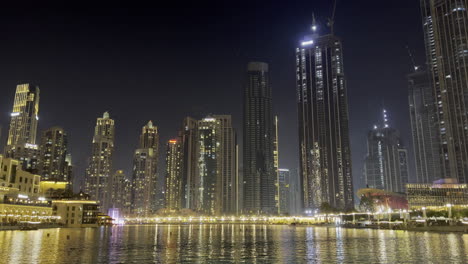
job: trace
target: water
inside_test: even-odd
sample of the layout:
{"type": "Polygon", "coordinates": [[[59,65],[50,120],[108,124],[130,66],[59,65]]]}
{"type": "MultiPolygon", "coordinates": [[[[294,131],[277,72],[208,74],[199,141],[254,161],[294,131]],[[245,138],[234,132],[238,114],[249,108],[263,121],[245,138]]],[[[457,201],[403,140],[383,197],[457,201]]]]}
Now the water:
{"type": "Polygon", "coordinates": [[[80,229],[76,228],[47,229],[32,231],[0,231],[0,263],[136,263],[140,264],[147,263],[468,263],[468,234],[450,233],[410,232],[404,231],[315,227],[271,225],[171,225],[123,226],[80,229]]]}

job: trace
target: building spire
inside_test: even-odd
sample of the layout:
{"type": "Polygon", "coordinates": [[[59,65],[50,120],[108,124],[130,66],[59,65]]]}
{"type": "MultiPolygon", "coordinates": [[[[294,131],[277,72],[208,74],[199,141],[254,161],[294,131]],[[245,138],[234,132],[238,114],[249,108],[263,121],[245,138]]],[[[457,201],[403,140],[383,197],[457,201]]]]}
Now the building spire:
{"type": "Polygon", "coordinates": [[[104,112],[103,117],[103,118],[107,119],[110,118],[109,113],[108,111],[104,112]]]}
{"type": "Polygon", "coordinates": [[[312,13],[312,26],[311,28],[314,33],[315,33],[318,27],[317,26],[316,18],[315,17],[314,13],[312,13]]]}
{"type": "Polygon", "coordinates": [[[388,120],[388,115],[386,110],[384,108],[382,112],[383,122],[384,128],[388,128],[389,127],[388,120]]]}

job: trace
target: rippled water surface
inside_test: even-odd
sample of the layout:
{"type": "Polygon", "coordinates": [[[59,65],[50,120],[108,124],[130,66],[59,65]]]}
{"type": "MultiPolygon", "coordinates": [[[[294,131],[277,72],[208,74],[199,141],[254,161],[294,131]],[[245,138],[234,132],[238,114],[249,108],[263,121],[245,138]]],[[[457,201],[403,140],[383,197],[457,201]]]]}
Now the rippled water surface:
{"type": "Polygon", "coordinates": [[[330,228],[324,227],[298,227],[275,225],[210,225],[180,225],[124,226],[78,229],[67,228],[30,231],[0,231],[0,263],[168,263],[468,263],[468,235],[453,233],[408,232],[404,231],[330,228]]]}

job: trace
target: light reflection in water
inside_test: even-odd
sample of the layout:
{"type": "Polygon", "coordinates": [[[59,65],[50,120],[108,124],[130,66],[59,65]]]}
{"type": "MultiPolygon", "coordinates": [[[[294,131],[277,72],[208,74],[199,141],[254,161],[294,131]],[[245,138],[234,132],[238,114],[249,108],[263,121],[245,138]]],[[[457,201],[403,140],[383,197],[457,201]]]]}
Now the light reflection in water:
{"type": "Polygon", "coordinates": [[[233,262],[256,263],[379,263],[467,263],[468,235],[384,230],[329,228],[325,227],[305,227],[301,226],[212,224],[160,225],[150,226],[116,226],[111,228],[67,229],[46,229],[34,231],[0,231],[0,262],[11,263],[156,263],[229,263],[233,262]]]}

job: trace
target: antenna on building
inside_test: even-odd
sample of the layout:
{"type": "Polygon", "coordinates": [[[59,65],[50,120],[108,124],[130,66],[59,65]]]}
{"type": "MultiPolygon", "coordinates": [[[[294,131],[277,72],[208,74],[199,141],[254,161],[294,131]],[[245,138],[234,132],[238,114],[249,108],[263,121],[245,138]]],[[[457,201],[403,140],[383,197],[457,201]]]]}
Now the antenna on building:
{"type": "Polygon", "coordinates": [[[314,33],[317,29],[317,25],[316,20],[314,13],[312,13],[312,28],[311,28],[314,33]]]}
{"type": "Polygon", "coordinates": [[[415,72],[419,69],[419,66],[416,65],[414,58],[410,50],[408,45],[407,46],[406,45],[407,51],[411,61],[413,69],[414,69],[414,73],[415,72]]]}
{"type": "Polygon", "coordinates": [[[334,1],[332,15],[328,20],[328,26],[329,26],[331,31],[331,35],[335,34],[334,33],[334,20],[335,16],[336,8],[337,1],[335,0],[334,1]]]}

